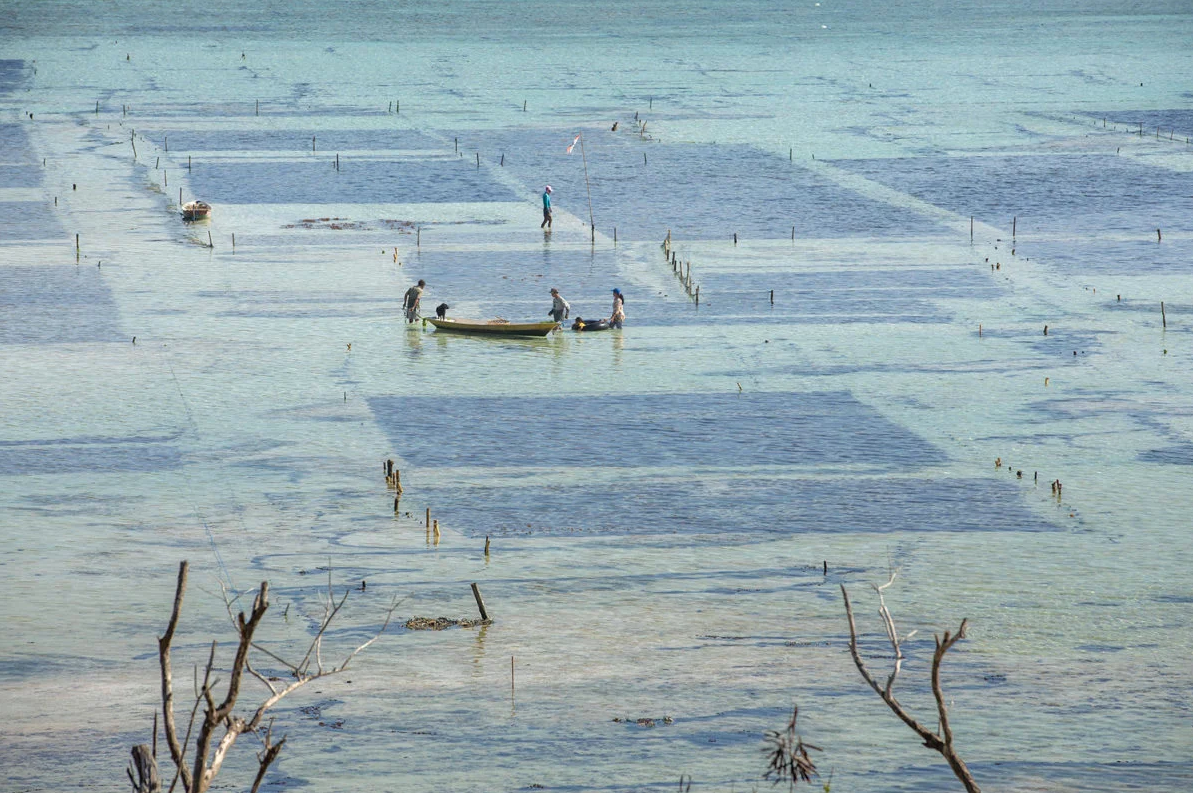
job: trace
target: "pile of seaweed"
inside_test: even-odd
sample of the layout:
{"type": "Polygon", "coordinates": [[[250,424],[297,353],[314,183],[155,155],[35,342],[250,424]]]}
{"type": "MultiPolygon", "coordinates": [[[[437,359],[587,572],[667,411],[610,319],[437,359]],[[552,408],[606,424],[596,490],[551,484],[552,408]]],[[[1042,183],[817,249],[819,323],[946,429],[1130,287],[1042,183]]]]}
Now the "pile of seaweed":
{"type": "Polygon", "coordinates": [[[442,630],[452,627],[471,627],[489,624],[492,620],[470,619],[457,619],[442,617],[437,618],[417,616],[406,621],[405,628],[409,630],[442,630]]]}

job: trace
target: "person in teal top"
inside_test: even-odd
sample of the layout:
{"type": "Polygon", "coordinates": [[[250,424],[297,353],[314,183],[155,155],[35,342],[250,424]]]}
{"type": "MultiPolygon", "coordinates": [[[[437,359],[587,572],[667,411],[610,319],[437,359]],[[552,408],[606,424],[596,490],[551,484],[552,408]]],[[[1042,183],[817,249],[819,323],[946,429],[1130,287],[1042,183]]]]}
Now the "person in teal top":
{"type": "Polygon", "coordinates": [[[550,229],[552,224],[552,215],[551,202],[550,198],[553,191],[550,185],[546,185],[542,198],[543,200],[543,221],[539,228],[550,229]]]}

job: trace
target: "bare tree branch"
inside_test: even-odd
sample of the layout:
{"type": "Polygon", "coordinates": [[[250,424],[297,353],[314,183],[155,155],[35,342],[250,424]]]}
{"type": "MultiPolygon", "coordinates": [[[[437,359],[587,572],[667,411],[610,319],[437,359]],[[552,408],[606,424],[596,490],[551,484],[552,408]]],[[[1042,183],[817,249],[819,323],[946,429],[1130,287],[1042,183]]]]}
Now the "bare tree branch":
{"type": "Polygon", "coordinates": [[[253,634],[268,608],[268,582],[264,581],[254,601],[250,616],[246,621],[243,611],[239,613],[236,620],[240,637],[234,659],[227,691],[222,702],[216,706],[208,688],[205,692],[207,706],[197,739],[193,773],[194,787],[191,793],[204,793],[219,770],[224,758],[243,728],[242,720],[230,719],[230,714],[236,703],[240,690],[240,683],[253,634]],[[220,724],[227,722],[227,729],[211,757],[211,766],[207,767],[207,760],[214,731],[220,724]]]}
{"type": "Polygon", "coordinates": [[[187,581],[189,566],[187,560],[180,563],[172,612],[165,634],[158,639],[161,674],[162,700],[164,729],[168,747],[173,761],[181,770],[184,791],[191,792],[191,777],[182,765],[183,759],[183,748],[177,740],[174,716],[171,661],[170,650],[173,637],[178,623],[187,581]]]}
{"type": "Polygon", "coordinates": [[[932,668],[932,687],[937,706],[940,728],[939,734],[926,728],[907,712],[894,696],[892,690],[903,659],[898,635],[891,615],[883,599],[883,591],[893,583],[895,576],[893,572],[885,585],[873,587],[879,595],[880,605],[879,612],[895,655],[894,667],[885,687],[881,686],[866,667],[858,649],[856,626],[849,595],[842,583],[841,587],[850,631],[850,653],[862,677],[889,707],[895,715],[919,735],[925,746],[940,753],[969,793],[981,792],[963,760],[955,752],[939,675],[944,655],[959,640],[964,638],[967,621],[963,620],[957,633],[953,635],[946,631],[943,638],[937,637],[932,668]]]}
{"type": "MultiPolygon", "coordinates": [[[[345,605],[349,591],[336,601],[329,574],[328,595],[316,633],[299,665],[294,665],[254,641],[255,634],[269,606],[269,584],[263,581],[255,597],[248,618],[243,611],[233,615],[233,602],[223,584],[221,590],[226,609],[239,638],[229,671],[227,690],[218,705],[214,690],[220,681],[212,681],[217,643],[212,642],[200,687],[196,669],[195,698],[184,738],[179,743],[174,716],[174,696],[170,652],[172,640],[178,624],[189,565],[184,561],[181,566],[171,619],[164,636],[159,639],[159,654],[162,670],[162,690],[165,730],[176,770],[170,786],[171,793],[181,778],[185,793],[206,793],[239,736],[247,732],[255,733],[262,741],[264,749],[258,755],[259,768],[251,790],[258,791],[268,769],[278,756],[286,740],[272,741],[272,723],[262,736],[260,729],[268,711],[287,695],[311,682],[344,671],[354,658],[375,642],[387,628],[398,605],[396,600],[391,604],[378,631],[346,655],[338,665],[325,667],[321,654],[323,641],[332,623],[345,605]],[[269,695],[247,719],[234,713],[239,700],[245,671],[259,680],[269,689],[269,695]],[[253,648],[284,665],[296,679],[284,686],[277,685],[252,666],[250,655],[253,648]],[[194,742],[194,758],[188,765],[186,757],[200,707],[204,710],[194,742]],[[222,727],[223,733],[213,747],[216,732],[222,727]],[[316,671],[311,671],[312,660],[316,671]]],[[[129,768],[128,774],[137,792],[148,783],[144,774],[139,781],[129,768]]]]}
{"type": "Polygon", "coordinates": [[[269,767],[278,756],[286,740],[285,735],[276,743],[271,743],[272,729],[272,719],[264,736],[260,736],[263,744],[263,751],[257,754],[259,768],[251,789],[250,793],[258,793],[260,785],[269,767]]]}

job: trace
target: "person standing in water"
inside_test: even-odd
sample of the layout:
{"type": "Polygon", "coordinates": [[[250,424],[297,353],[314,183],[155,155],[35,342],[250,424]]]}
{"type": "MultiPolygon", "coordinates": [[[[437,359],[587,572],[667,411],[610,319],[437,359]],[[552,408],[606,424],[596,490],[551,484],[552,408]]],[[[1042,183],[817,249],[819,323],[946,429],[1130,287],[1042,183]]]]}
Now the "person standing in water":
{"type": "Polygon", "coordinates": [[[553,299],[553,305],[549,313],[555,322],[560,322],[564,319],[569,317],[570,313],[570,304],[564,300],[556,288],[551,288],[550,293],[553,299]]]}
{"type": "Polygon", "coordinates": [[[417,320],[419,306],[422,294],[426,286],[425,280],[420,279],[417,284],[406,291],[403,302],[403,308],[408,323],[413,323],[417,320]]]}
{"type": "Polygon", "coordinates": [[[551,195],[553,191],[551,185],[546,185],[542,196],[543,204],[543,221],[540,227],[550,230],[552,223],[551,195]]]}
{"type": "Polygon", "coordinates": [[[613,307],[612,314],[609,321],[611,327],[619,329],[623,327],[623,323],[625,318],[624,307],[624,297],[618,288],[613,288],[613,307]]]}

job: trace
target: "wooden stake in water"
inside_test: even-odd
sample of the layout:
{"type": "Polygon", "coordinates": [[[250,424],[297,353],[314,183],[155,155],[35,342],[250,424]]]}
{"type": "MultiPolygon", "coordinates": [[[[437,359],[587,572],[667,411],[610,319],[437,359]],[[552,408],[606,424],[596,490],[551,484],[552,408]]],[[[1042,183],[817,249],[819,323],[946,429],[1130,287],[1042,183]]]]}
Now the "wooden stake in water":
{"type": "Polygon", "coordinates": [[[478,170],[480,166],[479,154],[479,151],[477,152],[476,153],[476,164],[478,170]]]}
{"type": "Polygon", "coordinates": [[[773,305],[774,303],[774,289],[770,290],[770,304],[773,305]]]}
{"type": "Polygon", "coordinates": [[[259,115],[259,100],[260,99],[256,100],[255,109],[255,115],[259,115]]]}
{"type": "Polygon", "coordinates": [[[428,529],[431,527],[431,511],[428,506],[426,509],[426,525],[428,529]]]}
{"type": "Polygon", "coordinates": [[[421,227],[416,227],[416,247],[421,247],[421,227]]]}
{"type": "Polygon", "coordinates": [[[1017,216],[1013,216],[1013,220],[1012,235],[1013,239],[1016,235],[1017,221],[1017,216]]]}
{"type": "Polygon", "coordinates": [[[974,219],[971,215],[970,222],[970,231],[971,243],[973,242],[974,236],[974,219]]]}
{"type": "Polygon", "coordinates": [[[182,187],[180,187],[179,192],[179,203],[180,209],[183,204],[183,194],[182,187]]]}
{"type": "Polygon", "coordinates": [[[1162,300],[1160,304],[1161,305],[1162,319],[1162,325],[1166,330],[1166,317],[1164,303],[1162,300]]]}
{"type": "Polygon", "coordinates": [[[482,620],[486,622],[490,621],[485,605],[477,584],[472,582],[471,588],[479,610],[482,620]]]}
{"type": "Polygon", "coordinates": [[[214,248],[210,229],[209,231],[208,229],[209,245],[210,248],[214,248]]]}
{"type": "Polygon", "coordinates": [[[233,253],[235,250],[235,244],[236,246],[235,239],[235,235],[233,232],[231,236],[232,245],[233,253]]]}
{"type": "Polygon", "coordinates": [[[312,152],[314,153],[316,150],[316,136],[312,136],[312,152]]]}
{"type": "Polygon", "coordinates": [[[168,136],[164,136],[164,149],[167,153],[168,151],[168,136]]]}
{"type": "Polygon", "coordinates": [[[189,172],[192,168],[192,164],[191,155],[188,155],[188,170],[189,172]]]}

